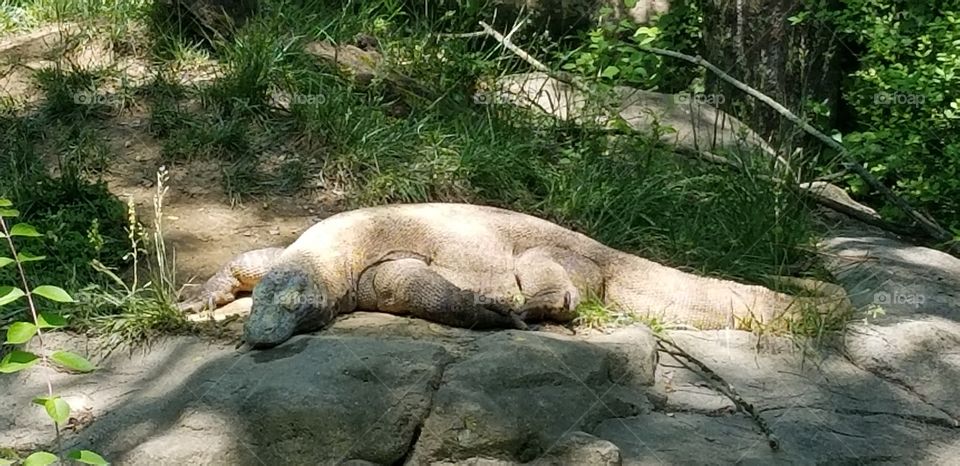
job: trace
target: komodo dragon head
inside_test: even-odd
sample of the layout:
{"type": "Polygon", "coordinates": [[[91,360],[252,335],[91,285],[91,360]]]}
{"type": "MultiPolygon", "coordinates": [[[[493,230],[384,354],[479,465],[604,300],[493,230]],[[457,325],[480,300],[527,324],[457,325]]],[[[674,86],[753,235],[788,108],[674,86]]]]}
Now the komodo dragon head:
{"type": "Polygon", "coordinates": [[[318,329],[330,322],[336,315],[336,310],[332,308],[327,290],[320,281],[311,279],[302,269],[290,267],[279,267],[268,272],[254,288],[252,311],[244,326],[244,341],[257,349],[275,346],[287,340],[296,333],[318,329]]]}

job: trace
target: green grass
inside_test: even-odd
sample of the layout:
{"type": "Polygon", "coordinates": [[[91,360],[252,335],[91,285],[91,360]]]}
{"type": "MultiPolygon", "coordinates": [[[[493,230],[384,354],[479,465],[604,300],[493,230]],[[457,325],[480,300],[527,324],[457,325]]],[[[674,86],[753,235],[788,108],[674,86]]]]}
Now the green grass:
{"type": "MultiPolygon", "coordinates": [[[[738,154],[752,169],[742,173],[688,161],[651,141],[558,124],[536,124],[523,111],[474,104],[468,83],[477,78],[526,68],[489,41],[434,40],[427,34],[439,24],[470,29],[474,27],[448,16],[433,17],[386,2],[336,7],[320,2],[267,1],[259,14],[224,41],[205,43],[140,2],[98,3],[62,11],[58,17],[87,17],[103,11],[111,30],[131,28],[148,32],[142,53],[150,62],[153,81],[137,89],[123,89],[125,99],[139,100],[149,108],[149,131],[161,143],[164,164],[214,161],[220,165],[224,191],[234,201],[297,193],[311,179],[343,190],[347,205],[355,207],[393,202],[464,201],[496,205],[537,214],[588,234],[608,245],[702,274],[760,282],[763,277],[791,271],[807,260],[814,237],[807,207],[795,195],[764,179],[771,172],[765,156],[738,154]],[[363,90],[302,51],[305,42],[329,38],[346,41],[361,31],[377,36],[395,71],[418,81],[428,92],[405,96],[382,82],[363,90]],[[204,65],[208,59],[218,62],[219,77],[211,83],[181,83],[179,71],[204,65]],[[304,97],[285,110],[272,105],[272,97],[283,94],[304,97]],[[396,101],[402,100],[407,111],[397,113],[396,101]]],[[[111,70],[83,71],[66,66],[37,74],[46,99],[39,115],[11,116],[1,121],[0,149],[10,156],[0,177],[17,200],[33,195],[32,183],[47,176],[37,162],[39,152],[58,154],[62,172],[71,176],[50,181],[65,186],[93,180],[115,155],[98,142],[98,128],[127,106],[78,105],[76,94],[98,92],[106,80],[115,78],[111,70]]],[[[170,297],[163,291],[126,288],[88,267],[93,258],[115,268],[129,249],[123,229],[124,212],[100,190],[87,204],[98,213],[80,209],[66,214],[88,223],[64,222],[61,230],[85,238],[95,225],[104,241],[75,239],[68,249],[78,260],[62,277],[87,290],[82,322],[126,339],[144,339],[155,329],[176,328],[182,323],[168,313],[170,297]]],[[[581,320],[590,326],[628,318],[595,306],[586,306],[581,320]]],[[[51,209],[68,205],[63,198],[52,198],[42,217],[59,218],[51,209]]],[[[524,44],[536,52],[540,44],[524,44]]]]}

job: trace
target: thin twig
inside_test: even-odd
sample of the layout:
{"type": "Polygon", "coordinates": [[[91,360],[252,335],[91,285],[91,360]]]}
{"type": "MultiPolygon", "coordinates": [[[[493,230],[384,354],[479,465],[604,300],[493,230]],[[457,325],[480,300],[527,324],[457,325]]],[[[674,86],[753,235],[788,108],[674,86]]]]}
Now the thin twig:
{"type": "Polygon", "coordinates": [[[451,38],[466,38],[481,37],[489,34],[485,31],[475,31],[477,32],[463,33],[439,33],[435,34],[435,37],[444,39],[451,38]]]}
{"type": "Polygon", "coordinates": [[[640,45],[639,49],[652,53],[679,59],[707,68],[725,81],[751,96],[765,103],[786,118],[839,153],[841,157],[848,159],[842,164],[848,169],[856,173],[872,187],[880,192],[909,216],[915,219],[928,234],[936,240],[948,242],[953,240],[953,236],[933,220],[914,209],[902,198],[894,193],[871,174],[866,168],[852,157],[844,146],[817,129],[771,98],[742,82],[734,78],[700,56],[693,56],[669,50],[640,45]]]}
{"type": "Polygon", "coordinates": [[[483,29],[482,33],[489,35],[499,42],[507,49],[529,64],[533,68],[546,74],[550,77],[557,80],[575,87],[582,92],[591,93],[589,87],[579,80],[569,74],[556,72],[550,69],[544,64],[516,45],[507,37],[497,31],[484,21],[478,22],[483,29]]]}
{"type": "Polygon", "coordinates": [[[660,336],[655,334],[659,350],[674,357],[679,363],[689,370],[700,373],[713,383],[715,388],[734,403],[740,410],[748,414],[768,440],[768,444],[772,450],[779,450],[780,446],[779,438],[774,434],[768,424],[757,412],[753,405],[745,400],[733,387],[714,371],[674,343],[660,336]],[[685,359],[697,367],[696,371],[679,358],[685,359]]]}
{"type": "Polygon", "coordinates": [[[485,22],[481,21],[479,23],[483,30],[483,32],[491,36],[499,42],[506,48],[525,61],[536,69],[541,71],[548,72],[549,68],[526,52],[518,47],[507,37],[498,32],[485,22]]]}

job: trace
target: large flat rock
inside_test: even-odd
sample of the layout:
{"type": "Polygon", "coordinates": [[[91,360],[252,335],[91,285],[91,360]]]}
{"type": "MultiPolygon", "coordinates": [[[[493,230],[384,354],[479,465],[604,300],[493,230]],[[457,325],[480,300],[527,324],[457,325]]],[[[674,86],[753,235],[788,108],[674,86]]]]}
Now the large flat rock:
{"type": "Polygon", "coordinates": [[[475,355],[449,367],[435,396],[433,408],[426,421],[412,459],[417,464],[436,458],[462,460],[481,455],[502,459],[535,460],[550,452],[564,436],[574,431],[589,430],[604,419],[648,413],[652,407],[640,389],[624,383],[629,377],[602,347],[564,337],[535,333],[510,331],[492,335],[477,342],[475,355]]]}
{"type": "MultiPolygon", "coordinates": [[[[90,448],[102,454],[115,464],[338,464],[346,461],[385,464],[442,462],[482,456],[505,462],[541,458],[618,458],[616,447],[579,431],[608,418],[647,412],[651,407],[643,389],[652,382],[653,367],[656,357],[651,333],[639,328],[597,337],[598,342],[546,333],[511,332],[472,332],[389,315],[356,313],[315,335],[301,335],[269,351],[243,351],[191,337],[171,337],[142,352],[115,353],[98,361],[99,370],[89,375],[52,374],[56,392],[68,398],[80,425],[63,433],[64,446],[90,448]]],[[[4,446],[24,450],[50,447],[54,433],[42,410],[30,401],[45,388],[42,368],[0,378],[7,408],[0,415],[4,446]]],[[[47,343],[89,354],[92,342],[84,338],[51,338],[47,343]]]]}
{"type": "Polygon", "coordinates": [[[639,429],[636,423],[628,424],[628,431],[607,420],[598,435],[619,445],[626,465],[632,457],[642,464],[655,455],[686,463],[727,464],[733,463],[764,464],[784,462],[794,464],[854,464],[875,462],[912,463],[918,458],[950,462],[951,455],[960,455],[960,430],[954,428],[951,417],[908,390],[860,367],[844,355],[826,348],[806,349],[785,337],[759,337],[745,332],[716,331],[712,332],[673,332],[671,337],[675,343],[718,375],[746,401],[752,405],[781,445],[779,451],[771,450],[756,423],[741,413],[735,413],[728,398],[720,396],[703,377],[670,355],[661,357],[657,386],[666,400],[662,411],[676,414],[671,419],[655,412],[641,421],[658,428],[639,429]],[[710,461],[692,461],[699,456],[710,461]],[[663,432],[679,432],[665,437],[663,432]],[[619,443],[617,435],[628,441],[619,443]],[[690,435],[680,435],[686,429],[690,435]]]}
{"type": "Polygon", "coordinates": [[[864,310],[852,324],[844,339],[844,351],[853,363],[916,395],[915,396],[960,423],[960,399],[957,395],[960,384],[960,259],[940,251],[914,245],[878,230],[841,218],[821,243],[827,267],[848,291],[854,303],[864,310]]]}

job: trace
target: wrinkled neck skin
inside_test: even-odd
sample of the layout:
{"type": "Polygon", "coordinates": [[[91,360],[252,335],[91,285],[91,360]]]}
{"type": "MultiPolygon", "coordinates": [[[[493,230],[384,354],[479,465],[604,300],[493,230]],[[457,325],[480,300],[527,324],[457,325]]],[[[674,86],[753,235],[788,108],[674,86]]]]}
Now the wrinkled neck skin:
{"type": "MultiPolygon", "coordinates": [[[[327,290],[327,302],[322,306],[318,306],[307,312],[299,322],[296,328],[296,333],[308,332],[321,329],[331,323],[337,316],[355,311],[356,305],[356,291],[354,286],[340,286],[340,282],[335,283],[331,280],[324,278],[313,278],[318,283],[322,283],[327,290]]],[[[323,274],[318,277],[325,277],[330,275],[323,274]]]]}

